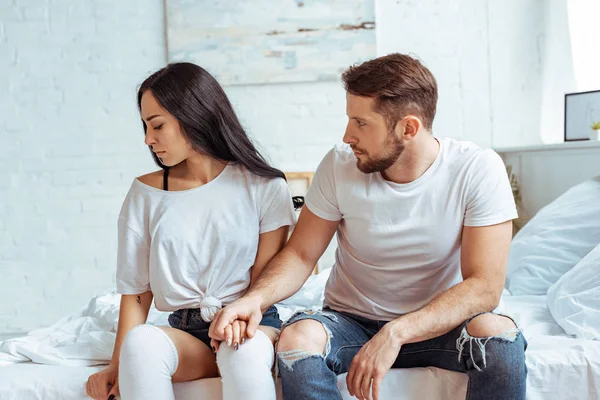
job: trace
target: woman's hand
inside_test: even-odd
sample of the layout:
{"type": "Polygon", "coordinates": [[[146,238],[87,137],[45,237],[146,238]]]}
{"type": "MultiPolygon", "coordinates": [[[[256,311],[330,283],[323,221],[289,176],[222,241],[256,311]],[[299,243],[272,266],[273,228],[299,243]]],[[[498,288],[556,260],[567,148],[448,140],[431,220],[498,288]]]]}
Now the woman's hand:
{"type": "Polygon", "coordinates": [[[249,297],[242,297],[242,298],[225,307],[217,312],[209,328],[209,336],[213,339],[220,341],[227,342],[230,337],[233,345],[233,325],[236,321],[245,322],[245,333],[243,337],[248,338],[252,338],[255,334],[258,327],[262,319],[262,314],[260,305],[260,301],[254,299],[249,297]]]}
{"type": "Polygon", "coordinates": [[[106,400],[113,396],[111,400],[118,396],[119,396],[118,377],[118,366],[109,365],[107,368],[90,376],[86,384],[86,391],[89,396],[96,400],[106,400]]]}
{"type": "Polygon", "coordinates": [[[247,335],[246,337],[247,322],[240,320],[236,320],[225,328],[224,333],[225,333],[223,342],[211,339],[211,346],[215,352],[217,352],[221,343],[225,342],[228,345],[234,347],[235,350],[238,350],[240,345],[241,345],[245,342],[247,335]]]}

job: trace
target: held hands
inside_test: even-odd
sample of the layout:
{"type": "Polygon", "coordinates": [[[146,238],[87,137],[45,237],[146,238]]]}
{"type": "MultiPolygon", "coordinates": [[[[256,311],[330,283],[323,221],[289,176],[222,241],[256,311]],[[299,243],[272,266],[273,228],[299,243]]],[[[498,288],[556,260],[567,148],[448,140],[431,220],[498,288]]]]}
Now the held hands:
{"type": "Polygon", "coordinates": [[[105,369],[90,376],[86,384],[86,391],[89,396],[96,400],[102,400],[113,399],[119,396],[118,377],[118,367],[111,364],[105,369]]]}
{"type": "Polygon", "coordinates": [[[398,356],[401,348],[401,342],[393,333],[391,329],[386,325],[369,341],[366,343],[353,359],[349,370],[346,379],[347,386],[350,394],[356,397],[360,400],[379,400],[380,385],[385,375],[390,369],[398,356]]]}
{"type": "Polygon", "coordinates": [[[222,341],[225,342],[228,346],[232,346],[236,350],[238,350],[240,345],[244,343],[247,337],[247,327],[248,325],[246,321],[236,320],[225,328],[224,335],[224,339],[221,341],[211,338],[211,346],[215,354],[218,350],[222,341]]]}
{"type": "Polygon", "coordinates": [[[220,310],[215,316],[209,328],[209,335],[211,338],[211,345],[216,352],[218,350],[220,342],[224,342],[228,345],[232,346],[237,350],[240,344],[243,344],[246,339],[254,336],[262,318],[262,314],[260,306],[260,302],[253,299],[244,297],[220,310]]]}

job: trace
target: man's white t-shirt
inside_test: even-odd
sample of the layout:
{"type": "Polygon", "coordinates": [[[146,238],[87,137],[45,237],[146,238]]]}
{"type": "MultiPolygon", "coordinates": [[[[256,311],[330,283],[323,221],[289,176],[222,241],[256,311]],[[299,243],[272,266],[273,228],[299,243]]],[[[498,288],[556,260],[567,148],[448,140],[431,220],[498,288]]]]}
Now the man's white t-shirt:
{"type": "Polygon", "coordinates": [[[193,189],[181,191],[166,191],[149,186],[135,179],[123,204],[119,218],[118,260],[116,277],[117,291],[121,294],[139,294],[149,290],[153,292],[157,309],[161,311],[173,311],[184,308],[198,308],[224,306],[238,299],[244,294],[250,283],[250,274],[257,252],[260,234],[278,229],[283,226],[294,226],[295,218],[291,194],[285,180],[280,178],[266,178],[255,175],[239,165],[229,163],[218,176],[206,184],[193,189]]]}
{"type": "Polygon", "coordinates": [[[306,206],[318,217],[332,221],[341,221],[337,233],[338,245],[335,262],[326,286],[324,306],[375,320],[391,320],[425,306],[436,296],[462,281],[460,265],[460,246],[463,226],[488,226],[514,219],[517,213],[508,177],[502,160],[493,150],[481,148],[472,143],[438,138],[440,145],[438,156],[430,167],[421,177],[407,184],[398,184],[385,180],[380,173],[364,174],[356,166],[357,159],[348,145],[337,146],[325,156],[318,168],[306,197],[306,206]]]}

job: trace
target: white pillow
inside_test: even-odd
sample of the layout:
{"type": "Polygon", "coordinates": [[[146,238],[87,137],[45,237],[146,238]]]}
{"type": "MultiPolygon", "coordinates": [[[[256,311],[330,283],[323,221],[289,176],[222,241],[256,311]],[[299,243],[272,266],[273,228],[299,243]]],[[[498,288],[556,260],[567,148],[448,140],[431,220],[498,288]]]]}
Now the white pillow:
{"type": "Polygon", "coordinates": [[[557,283],[551,286],[548,292],[547,301],[548,307],[557,323],[569,334],[574,335],[579,338],[600,340],[600,243],[572,269],[560,278],[557,283]]]}
{"type": "Polygon", "coordinates": [[[550,286],[582,259],[586,254],[600,242],[600,177],[596,177],[572,188],[537,213],[514,238],[511,246],[508,265],[506,286],[514,296],[523,295],[545,295],[550,286]]]}

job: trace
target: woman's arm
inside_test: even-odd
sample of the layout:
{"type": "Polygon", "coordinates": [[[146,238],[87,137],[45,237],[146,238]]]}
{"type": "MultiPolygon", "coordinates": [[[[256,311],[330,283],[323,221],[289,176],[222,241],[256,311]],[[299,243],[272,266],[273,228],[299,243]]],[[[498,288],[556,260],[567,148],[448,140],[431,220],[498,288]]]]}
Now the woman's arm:
{"type": "Polygon", "coordinates": [[[259,243],[257,253],[254,264],[251,270],[251,283],[250,288],[256,281],[256,280],[270,260],[282,250],[288,238],[289,226],[284,226],[273,231],[260,234],[259,239],[259,243]]]}
{"type": "Polygon", "coordinates": [[[125,337],[129,331],[138,325],[143,324],[146,322],[149,311],[153,298],[153,293],[150,291],[137,295],[121,295],[119,318],[116,341],[115,342],[113,353],[110,363],[111,366],[118,367],[120,350],[125,337]]]}
{"type": "MultiPolygon", "coordinates": [[[[289,230],[289,226],[283,226],[273,231],[262,233],[259,237],[259,243],[256,256],[255,261],[251,269],[251,281],[249,290],[256,281],[265,267],[275,255],[277,255],[283,248],[287,240],[289,230]]],[[[240,320],[234,322],[226,328],[226,342],[230,345],[237,347],[239,343],[244,343],[246,335],[246,322],[240,320]]],[[[278,333],[270,332],[271,328],[267,328],[266,334],[270,337],[272,341],[276,340],[278,333]]],[[[213,339],[211,345],[215,351],[220,347],[220,342],[213,339]]]]}

